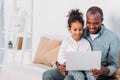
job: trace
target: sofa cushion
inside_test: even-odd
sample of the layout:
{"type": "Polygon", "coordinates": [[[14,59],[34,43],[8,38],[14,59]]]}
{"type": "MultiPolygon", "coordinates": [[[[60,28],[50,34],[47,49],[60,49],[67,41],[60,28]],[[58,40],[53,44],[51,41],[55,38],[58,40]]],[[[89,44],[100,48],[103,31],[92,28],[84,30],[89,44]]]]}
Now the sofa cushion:
{"type": "Polygon", "coordinates": [[[44,55],[42,57],[41,63],[42,63],[49,66],[55,67],[55,63],[57,60],[58,53],[60,46],[57,47],[48,52],[44,55]]]}
{"type": "Polygon", "coordinates": [[[33,63],[37,63],[35,64],[41,63],[49,66],[53,66],[57,58],[57,56],[60,44],[61,44],[61,41],[59,40],[55,40],[49,39],[45,37],[41,37],[37,50],[33,63]]]}
{"type": "Polygon", "coordinates": [[[0,76],[0,80],[42,80],[42,75],[44,71],[48,70],[53,69],[53,67],[49,67],[45,65],[39,64],[5,64],[3,68],[0,76]]]}

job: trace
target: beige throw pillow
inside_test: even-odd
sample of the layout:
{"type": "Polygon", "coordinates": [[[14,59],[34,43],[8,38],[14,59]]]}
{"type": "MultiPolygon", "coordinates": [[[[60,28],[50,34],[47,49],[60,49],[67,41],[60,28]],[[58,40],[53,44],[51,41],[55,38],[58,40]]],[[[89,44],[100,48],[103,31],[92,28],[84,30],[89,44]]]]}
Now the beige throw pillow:
{"type": "Polygon", "coordinates": [[[59,47],[61,43],[61,41],[59,40],[54,40],[48,39],[45,37],[41,37],[37,50],[33,63],[38,63],[36,64],[41,63],[49,66],[53,66],[57,58],[58,50],[59,52],[59,47]]]}
{"type": "Polygon", "coordinates": [[[52,67],[55,66],[55,63],[57,60],[58,53],[60,46],[57,47],[52,50],[48,52],[44,55],[43,56],[41,61],[39,62],[41,63],[52,67]]]}

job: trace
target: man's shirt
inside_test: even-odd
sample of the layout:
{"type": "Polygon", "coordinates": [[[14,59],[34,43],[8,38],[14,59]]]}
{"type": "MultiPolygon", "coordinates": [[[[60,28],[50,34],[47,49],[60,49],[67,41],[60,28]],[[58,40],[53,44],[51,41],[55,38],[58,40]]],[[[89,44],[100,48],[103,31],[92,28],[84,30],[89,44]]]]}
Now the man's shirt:
{"type": "Polygon", "coordinates": [[[95,51],[102,51],[102,59],[101,64],[103,67],[107,67],[110,71],[109,75],[111,75],[109,76],[113,75],[113,73],[117,70],[118,66],[119,57],[120,43],[119,38],[112,32],[106,28],[105,29],[104,25],[101,25],[101,29],[98,36],[93,40],[92,39],[90,36],[87,28],[84,29],[83,37],[89,41],[91,45],[92,50],[95,51]]]}

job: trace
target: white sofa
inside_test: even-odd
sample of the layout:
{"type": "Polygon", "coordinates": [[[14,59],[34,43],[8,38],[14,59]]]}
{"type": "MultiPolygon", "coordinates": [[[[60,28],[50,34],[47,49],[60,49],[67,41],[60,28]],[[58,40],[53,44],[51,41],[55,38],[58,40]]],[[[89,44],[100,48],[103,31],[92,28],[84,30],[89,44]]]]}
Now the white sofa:
{"type": "Polygon", "coordinates": [[[53,67],[49,67],[41,64],[27,64],[29,65],[25,64],[8,64],[4,66],[1,74],[1,79],[0,80],[42,80],[42,73],[47,70],[52,68],[53,67]]]}
{"type": "MultiPolygon", "coordinates": [[[[36,64],[32,63],[34,64],[5,64],[2,70],[1,77],[1,79],[0,80],[42,80],[42,76],[43,72],[49,69],[52,69],[54,67],[50,67],[42,64],[36,64]]],[[[59,35],[44,35],[44,37],[46,37],[50,39],[57,40],[61,40],[65,38],[67,36],[59,35]]]]}

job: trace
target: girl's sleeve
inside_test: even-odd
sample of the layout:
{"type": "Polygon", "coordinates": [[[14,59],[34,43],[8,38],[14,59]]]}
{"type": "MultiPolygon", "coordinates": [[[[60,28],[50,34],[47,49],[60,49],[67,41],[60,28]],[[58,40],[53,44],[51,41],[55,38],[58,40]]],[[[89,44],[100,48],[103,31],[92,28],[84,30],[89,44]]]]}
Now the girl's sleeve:
{"type": "Polygon", "coordinates": [[[58,59],[57,57],[58,63],[63,64],[65,61],[66,63],[65,54],[66,46],[66,42],[67,41],[63,40],[58,53],[58,59]]]}

